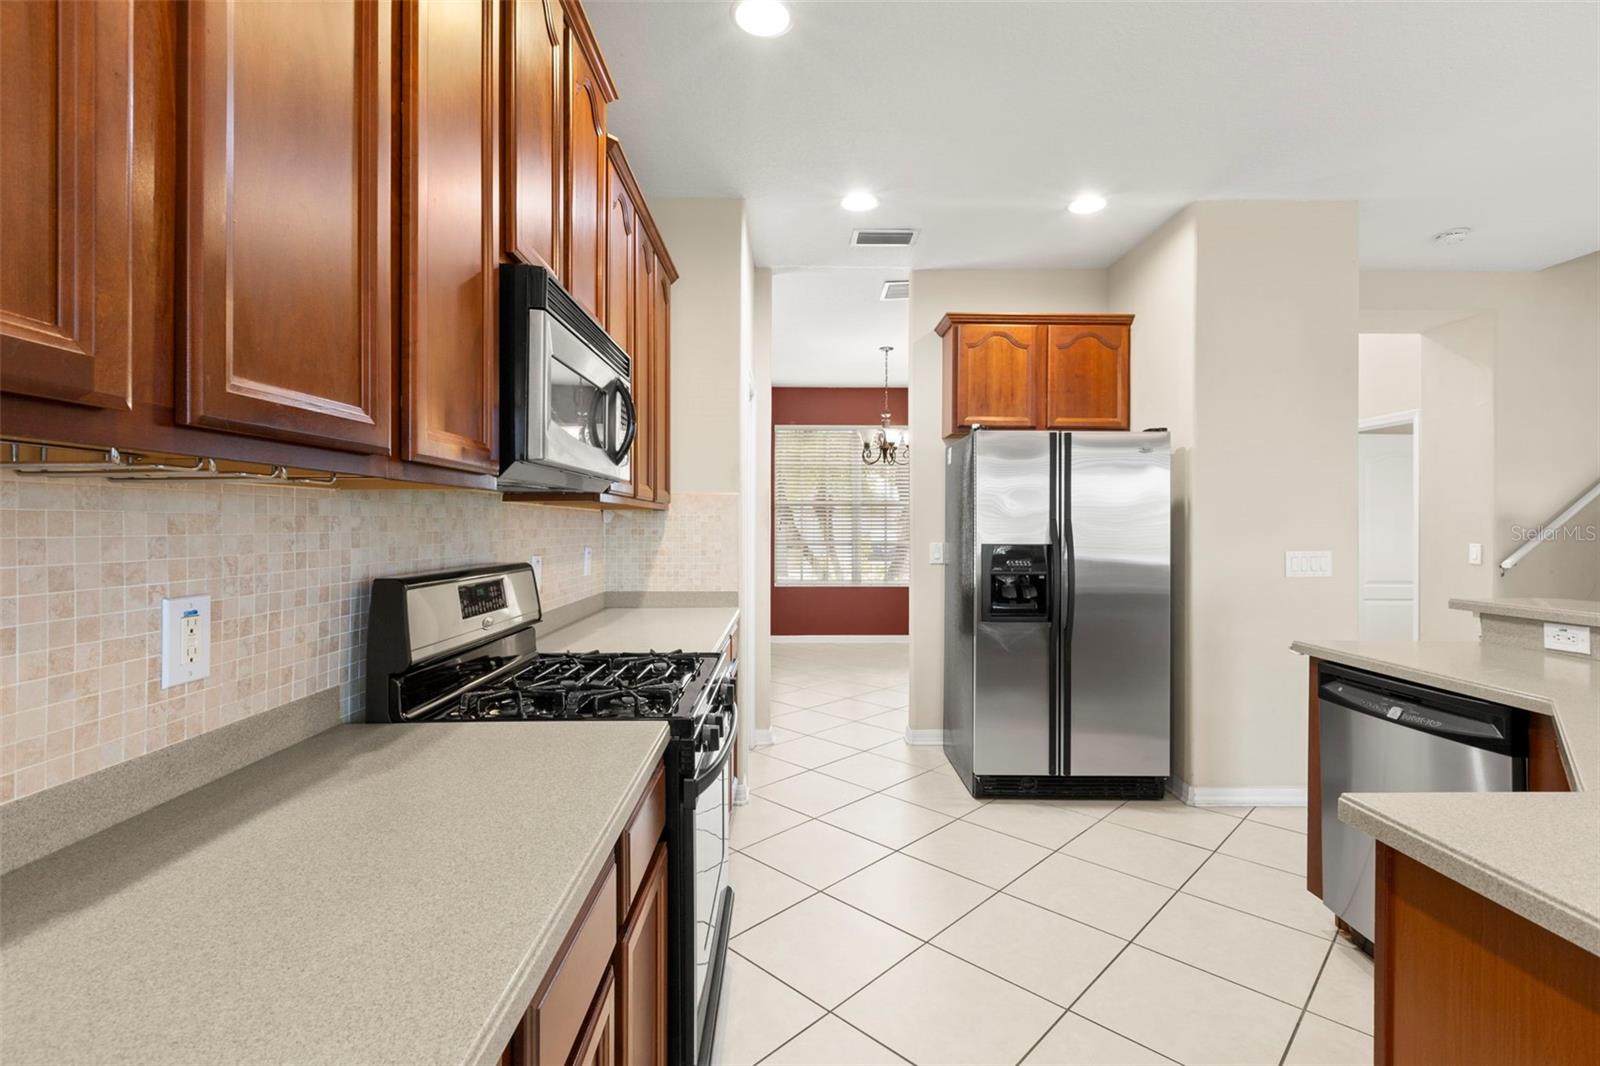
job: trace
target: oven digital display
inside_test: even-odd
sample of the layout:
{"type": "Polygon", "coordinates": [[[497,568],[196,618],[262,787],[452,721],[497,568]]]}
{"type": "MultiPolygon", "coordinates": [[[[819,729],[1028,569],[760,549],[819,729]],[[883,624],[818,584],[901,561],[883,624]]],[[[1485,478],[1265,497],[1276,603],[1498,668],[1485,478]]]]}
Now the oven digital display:
{"type": "Polygon", "coordinates": [[[467,619],[494,611],[507,608],[507,602],[503,578],[493,580],[458,586],[462,618],[467,619]]]}

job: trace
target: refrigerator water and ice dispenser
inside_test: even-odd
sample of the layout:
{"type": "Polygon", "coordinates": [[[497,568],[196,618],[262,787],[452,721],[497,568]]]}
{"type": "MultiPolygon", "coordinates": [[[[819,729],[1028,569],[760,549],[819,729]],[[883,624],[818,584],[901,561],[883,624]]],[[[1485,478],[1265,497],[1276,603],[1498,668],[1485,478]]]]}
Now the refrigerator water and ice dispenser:
{"type": "Polygon", "coordinates": [[[1047,620],[1050,616],[1050,545],[983,545],[984,571],[987,575],[982,616],[984,621],[994,622],[1047,620]]]}

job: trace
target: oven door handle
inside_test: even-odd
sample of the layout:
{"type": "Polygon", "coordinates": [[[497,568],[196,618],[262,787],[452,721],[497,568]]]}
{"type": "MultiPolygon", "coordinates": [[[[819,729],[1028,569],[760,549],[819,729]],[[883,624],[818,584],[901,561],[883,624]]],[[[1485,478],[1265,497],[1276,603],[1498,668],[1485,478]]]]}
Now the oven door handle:
{"type": "Polygon", "coordinates": [[[729,723],[729,727],[725,733],[721,750],[713,763],[705,769],[698,772],[690,784],[692,797],[698,797],[717,780],[729,759],[737,743],[738,709],[736,702],[731,704],[732,712],[729,723]]]}

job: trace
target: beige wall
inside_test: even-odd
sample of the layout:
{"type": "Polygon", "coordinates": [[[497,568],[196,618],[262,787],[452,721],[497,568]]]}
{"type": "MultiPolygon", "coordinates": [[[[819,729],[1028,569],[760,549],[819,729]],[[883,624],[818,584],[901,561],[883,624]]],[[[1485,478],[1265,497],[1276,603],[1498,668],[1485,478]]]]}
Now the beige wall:
{"type": "Polygon", "coordinates": [[[746,512],[750,526],[748,579],[741,592],[749,598],[750,605],[745,612],[745,624],[751,641],[749,661],[756,665],[747,705],[755,708],[751,723],[754,730],[763,731],[770,729],[771,607],[771,427],[772,270],[765,268],[753,270],[752,340],[749,385],[750,425],[746,443],[746,512]]]}
{"type": "MultiPolygon", "coordinates": [[[[1600,252],[1542,271],[1527,273],[1363,272],[1361,279],[1362,312],[1457,312],[1456,318],[1480,314],[1492,325],[1494,534],[1487,549],[1496,562],[1518,546],[1512,527],[1538,525],[1600,477],[1600,252]]],[[[1494,579],[1494,595],[1594,596],[1600,584],[1600,541],[1566,540],[1545,544],[1506,577],[1494,579]]]]}
{"type": "Polygon", "coordinates": [[[1182,712],[1189,682],[1188,650],[1192,637],[1189,606],[1192,563],[1188,532],[1190,464],[1194,440],[1194,405],[1198,242],[1194,209],[1185,209],[1112,266],[1108,273],[1108,310],[1133,314],[1131,372],[1131,416],[1134,427],[1168,426],[1172,444],[1172,526],[1171,530],[1173,614],[1172,687],[1175,708],[1173,766],[1185,766],[1188,748],[1188,723],[1182,712]]]}
{"type": "Polygon", "coordinates": [[[1207,203],[1194,206],[1198,246],[1195,375],[1195,436],[1190,478],[1190,626],[1187,748],[1177,776],[1198,790],[1304,786],[1306,665],[1287,645],[1296,636],[1342,639],[1356,636],[1356,443],[1358,292],[1357,206],[1352,203],[1207,203]],[[1333,552],[1332,578],[1294,579],[1284,577],[1284,552],[1293,549],[1325,549],[1333,552]]]}
{"type": "Polygon", "coordinates": [[[942,729],[944,568],[928,563],[930,544],[944,541],[944,496],[941,399],[942,393],[941,344],[933,329],[947,312],[1098,312],[1106,310],[1106,274],[1100,271],[913,271],[910,307],[909,429],[915,458],[911,466],[910,691],[910,731],[920,733],[942,729]]]}
{"type": "Polygon", "coordinates": [[[1419,409],[1421,402],[1421,336],[1415,333],[1361,333],[1358,339],[1358,415],[1361,420],[1365,420],[1419,409]]]}

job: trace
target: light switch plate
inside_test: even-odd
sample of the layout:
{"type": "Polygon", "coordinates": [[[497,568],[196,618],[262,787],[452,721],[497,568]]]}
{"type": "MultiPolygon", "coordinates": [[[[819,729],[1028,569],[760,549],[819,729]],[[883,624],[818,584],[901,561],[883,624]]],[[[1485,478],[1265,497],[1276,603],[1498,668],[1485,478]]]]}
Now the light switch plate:
{"type": "Polygon", "coordinates": [[[933,565],[943,565],[945,562],[945,546],[943,542],[930,542],[929,547],[929,563],[933,565]]]}
{"type": "Polygon", "coordinates": [[[592,564],[593,556],[592,547],[586,545],[583,550],[583,576],[592,576],[592,564]]]}
{"type": "Polygon", "coordinates": [[[1285,576],[1292,578],[1326,578],[1333,576],[1333,553],[1329,551],[1292,551],[1285,552],[1285,576]]]}
{"type": "Polygon", "coordinates": [[[210,624],[211,600],[207,594],[187,597],[162,599],[161,608],[161,688],[165,689],[208,677],[210,660],[210,624]]]}
{"type": "Polygon", "coordinates": [[[542,587],[542,555],[530,555],[529,560],[535,579],[536,585],[542,587]]]}
{"type": "Polygon", "coordinates": [[[1483,561],[1483,545],[1480,543],[1469,543],[1468,548],[1468,563],[1471,565],[1481,565],[1483,561]]]}
{"type": "Polygon", "coordinates": [[[1592,645],[1591,630],[1587,627],[1546,622],[1544,626],[1544,649],[1569,652],[1587,656],[1592,654],[1592,645]]]}

